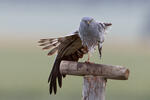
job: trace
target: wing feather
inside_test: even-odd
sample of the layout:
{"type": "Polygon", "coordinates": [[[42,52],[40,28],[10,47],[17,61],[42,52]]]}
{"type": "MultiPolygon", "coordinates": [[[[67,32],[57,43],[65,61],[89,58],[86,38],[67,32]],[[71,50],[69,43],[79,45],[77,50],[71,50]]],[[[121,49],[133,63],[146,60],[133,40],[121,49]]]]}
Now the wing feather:
{"type": "Polygon", "coordinates": [[[58,48],[59,47],[56,47],[54,48],[46,55],[50,56],[57,52],[58,48]]]}
{"type": "Polygon", "coordinates": [[[87,48],[82,46],[82,43],[80,38],[77,31],[76,33],[75,31],[75,34],[69,36],[57,38],[46,39],[42,39],[38,42],[44,44],[41,46],[49,45],[43,48],[44,49],[51,49],[50,52],[49,51],[48,55],[52,55],[53,54],[57,51],[57,56],[52,69],[50,75],[48,79],[49,85],[49,91],[51,95],[53,91],[55,95],[57,91],[57,82],[58,80],[58,84],[61,89],[62,85],[62,76],[64,77],[67,75],[62,75],[59,70],[60,62],[63,60],[74,61],[78,61],[78,59],[84,57],[82,56],[88,52],[88,49],[87,48]],[[57,45],[52,45],[55,43],[54,42],[59,44],[57,45]],[[50,48],[54,48],[52,49],[50,48]]]}

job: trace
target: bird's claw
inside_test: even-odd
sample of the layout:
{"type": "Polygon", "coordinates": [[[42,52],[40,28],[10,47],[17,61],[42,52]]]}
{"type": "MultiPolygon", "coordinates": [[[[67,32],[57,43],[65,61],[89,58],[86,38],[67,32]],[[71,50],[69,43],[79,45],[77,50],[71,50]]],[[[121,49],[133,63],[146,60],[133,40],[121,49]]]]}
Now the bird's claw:
{"type": "Polygon", "coordinates": [[[86,62],[85,60],[85,63],[89,63],[91,62],[87,60],[86,62]]]}
{"type": "Polygon", "coordinates": [[[84,62],[86,63],[90,63],[90,58],[88,53],[88,57],[87,61],[84,62]]]}

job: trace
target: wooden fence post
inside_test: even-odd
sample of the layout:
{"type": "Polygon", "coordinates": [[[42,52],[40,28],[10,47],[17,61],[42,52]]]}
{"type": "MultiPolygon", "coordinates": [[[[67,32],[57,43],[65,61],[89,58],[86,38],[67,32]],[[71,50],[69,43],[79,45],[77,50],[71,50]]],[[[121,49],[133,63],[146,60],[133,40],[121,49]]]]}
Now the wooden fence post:
{"type": "Polygon", "coordinates": [[[105,91],[106,83],[107,79],[100,76],[85,76],[84,79],[83,87],[82,94],[82,100],[105,100],[105,91]]]}
{"type": "Polygon", "coordinates": [[[69,75],[84,76],[84,80],[82,94],[83,97],[81,98],[84,100],[105,100],[105,90],[107,79],[125,80],[127,80],[129,75],[129,70],[126,68],[121,66],[117,66],[101,64],[88,63],[78,62],[66,61],[62,61],[60,65],[60,72],[63,74],[69,75]]]}

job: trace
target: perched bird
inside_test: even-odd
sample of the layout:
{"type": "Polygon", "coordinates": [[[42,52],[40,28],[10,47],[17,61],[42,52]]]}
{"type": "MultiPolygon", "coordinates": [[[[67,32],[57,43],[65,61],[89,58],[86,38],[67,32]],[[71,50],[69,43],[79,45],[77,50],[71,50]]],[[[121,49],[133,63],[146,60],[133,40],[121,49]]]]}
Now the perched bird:
{"type": "MultiPolygon", "coordinates": [[[[91,51],[98,45],[98,48],[100,56],[101,57],[102,44],[104,41],[104,35],[106,31],[107,27],[113,25],[110,23],[100,23],[96,22],[93,18],[89,17],[83,17],[80,23],[80,25],[79,30],[75,32],[72,35],[56,38],[42,39],[38,42],[41,43],[40,46],[44,46],[43,50],[47,49],[51,49],[49,53],[48,54],[49,56],[57,52],[57,55],[52,69],[50,75],[48,79],[49,87],[49,91],[51,95],[53,91],[55,95],[57,91],[57,81],[60,88],[62,87],[62,77],[64,77],[67,75],[62,75],[59,70],[60,64],[62,60],[75,61],[76,61],[80,60],[78,59],[83,57],[83,55],[88,53],[91,51]]],[[[89,57],[88,55],[88,61],[86,62],[89,62],[89,57]]]]}

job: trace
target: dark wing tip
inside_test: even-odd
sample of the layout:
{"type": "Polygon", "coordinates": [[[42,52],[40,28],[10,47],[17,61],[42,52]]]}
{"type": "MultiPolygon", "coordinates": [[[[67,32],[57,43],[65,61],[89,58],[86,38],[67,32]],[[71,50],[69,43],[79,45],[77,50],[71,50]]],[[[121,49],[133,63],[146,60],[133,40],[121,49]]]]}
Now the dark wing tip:
{"type": "Polygon", "coordinates": [[[56,78],[54,77],[53,76],[50,80],[49,89],[50,96],[51,95],[53,91],[55,95],[57,92],[57,87],[56,78]]]}
{"type": "Polygon", "coordinates": [[[58,75],[58,82],[60,89],[62,86],[62,75],[60,75],[62,74],[58,75]]]}
{"type": "Polygon", "coordinates": [[[99,48],[99,52],[100,58],[101,60],[102,54],[102,48],[103,47],[99,48]]]}
{"type": "Polygon", "coordinates": [[[111,26],[113,24],[111,23],[102,23],[106,26],[111,26]]]}

